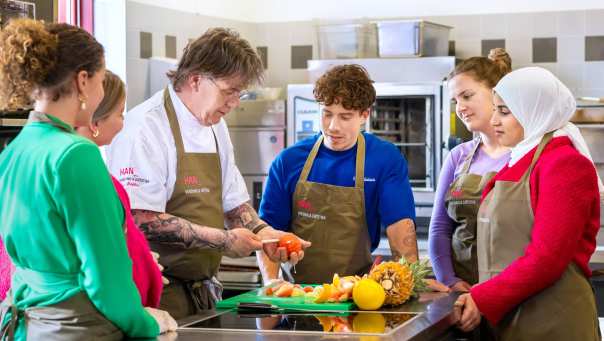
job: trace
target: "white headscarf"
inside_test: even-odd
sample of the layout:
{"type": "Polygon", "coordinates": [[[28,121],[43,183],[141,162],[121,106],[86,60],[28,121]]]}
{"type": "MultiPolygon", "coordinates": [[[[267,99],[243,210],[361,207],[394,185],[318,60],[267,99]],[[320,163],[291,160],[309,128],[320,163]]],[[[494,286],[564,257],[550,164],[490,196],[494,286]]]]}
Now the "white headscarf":
{"type": "MultiPolygon", "coordinates": [[[[576,103],[570,90],[548,70],[538,67],[525,67],[512,72],[503,77],[493,90],[500,96],[524,130],[524,139],[511,150],[511,158],[508,165],[512,166],[531,150],[538,145],[544,135],[554,130],[554,136],[568,136],[577,150],[594,163],[586,143],[578,128],[568,121],[574,113],[576,108],[576,103]]],[[[598,175],[598,181],[600,193],[604,192],[604,187],[598,175]]]]}

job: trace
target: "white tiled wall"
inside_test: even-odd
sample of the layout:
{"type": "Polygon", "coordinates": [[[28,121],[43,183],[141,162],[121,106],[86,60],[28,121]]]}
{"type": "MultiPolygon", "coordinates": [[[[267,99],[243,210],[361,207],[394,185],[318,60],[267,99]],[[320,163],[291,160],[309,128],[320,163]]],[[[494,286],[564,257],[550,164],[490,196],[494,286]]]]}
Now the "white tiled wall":
{"type": "Polygon", "coordinates": [[[209,28],[218,26],[232,28],[236,30],[256,47],[257,24],[205,16],[148,5],[132,1],[128,1],[126,6],[127,64],[128,110],[149,97],[148,88],[148,60],[140,58],[140,46],[139,35],[141,31],[152,33],[153,51],[153,56],[165,57],[165,35],[175,36],[177,40],[177,58],[181,57],[183,50],[189,39],[198,37],[209,28]]]}
{"type": "MultiPolygon", "coordinates": [[[[577,96],[593,96],[604,97],[604,62],[585,62],[585,35],[604,35],[604,10],[577,11],[524,13],[427,17],[425,19],[454,27],[450,39],[455,41],[456,57],[461,58],[481,55],[481,39],[505,39],[507,48],[512,58],[514,68],[532,65],[532,38],[557,38],[557,62],[536,64],[550,70],[560,77],[577,96]]],[[[196,37],[212,26],[228,26],[236,29],[255,46],[268,46],[268,66],[265,86],[284,87],[289,83],[307,83],[306,70],[291,69],[291,45],[313,45],[313,58],[318,58],[318,45],[315,30],[318,21],[307,21],[280,23],[248,23],[210,17],[164,9],[128,1],[127,8],[128,76],[129,96],[129,107],[143,100],[146,95],[144,87],[146,60],[139,58],[138,38],[141,30],[153,33],[153,55],[164,56],[164,36],[168,34],[177,36],[178,58],[189,38],[196,37]]]]}

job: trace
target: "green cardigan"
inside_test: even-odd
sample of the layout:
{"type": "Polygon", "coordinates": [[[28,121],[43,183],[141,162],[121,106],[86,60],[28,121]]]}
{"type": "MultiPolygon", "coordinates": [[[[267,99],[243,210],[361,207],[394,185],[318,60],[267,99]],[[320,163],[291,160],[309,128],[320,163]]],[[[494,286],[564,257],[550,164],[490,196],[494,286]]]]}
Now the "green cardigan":
{"type": "MultiPolygon", "coordinates": [[[[144,310],[132,277],[132,264],[127,251],[123,228],[124,212],[97,146],[87,139],[76,134],[72,127],[52,116],[47,116],[52,122],[29,122],[15,139],[0,155],[0,232],[8,253],[16,268],[12,281],[12,294],[14,303],[19,309],[56,304],[84,291],[98,310],[129,337],[153,337],[159,334],[159,328],[153,317],[144,310]]],[[[15,335],[17,339],[24,340],[26,334],[22,317],[15,335]]]]}

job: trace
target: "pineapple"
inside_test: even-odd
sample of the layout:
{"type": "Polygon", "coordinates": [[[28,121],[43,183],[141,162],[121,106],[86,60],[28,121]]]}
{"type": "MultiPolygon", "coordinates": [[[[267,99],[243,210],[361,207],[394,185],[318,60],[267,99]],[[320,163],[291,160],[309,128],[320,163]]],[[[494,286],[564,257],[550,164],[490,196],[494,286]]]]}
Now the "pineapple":
{"type": "Polygon", "coordinates": [[[408,266],[413,274],[414,282],[414,286],[412,296],[418,296],[418,294],[422,292],[427,291],[427,285],[424,279],[428,276],[432,275],[431,267],[428,260],[423,261],[419,261],[412,263],[407,262],[403,256],[398,262],[403,265],[408,266]]]}
{"type": "Polygon", "coordinates": [[[379,283],[384,289],[386,293],[386,298],[384,304],[394,306],[399,305],[407,301],[410,297],[415,296],[420,292],[424,291],[426,286],[423,280],[430,272],[427,261],[423,262],[409,263],[403,258],[398,262],[391,261],[381,263],[373,268],[368,277],[379,283]]]}

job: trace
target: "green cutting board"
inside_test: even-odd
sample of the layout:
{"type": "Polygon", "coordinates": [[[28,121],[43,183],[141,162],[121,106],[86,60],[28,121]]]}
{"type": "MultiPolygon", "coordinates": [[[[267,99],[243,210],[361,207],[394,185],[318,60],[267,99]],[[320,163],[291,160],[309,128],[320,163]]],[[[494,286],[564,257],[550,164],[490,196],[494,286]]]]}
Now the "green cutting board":
{"type": "Polygon", "coordinates": [[[284,297],[268,296],[263,293],[263,289],[257,289],[252,291],[248,292],[217,302],[216,307],[219,309],[229,309],[237,307],[238,303],[265,303],[274,305],[280,308],[291,309],[297,309],[313,311],[347,311],[354,310],[355,304],[351,301],[336,303],[315,303],[306,301],[305,296],[295,297],[284,297]]]}

